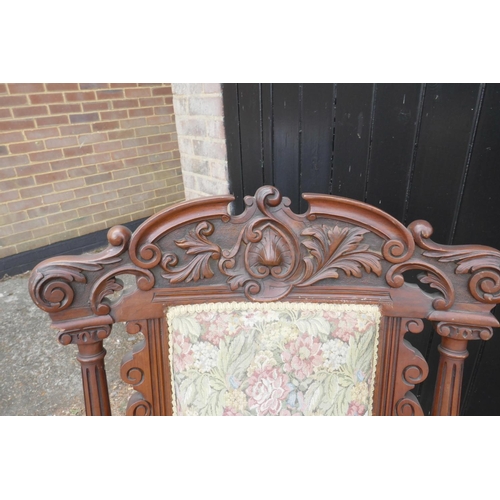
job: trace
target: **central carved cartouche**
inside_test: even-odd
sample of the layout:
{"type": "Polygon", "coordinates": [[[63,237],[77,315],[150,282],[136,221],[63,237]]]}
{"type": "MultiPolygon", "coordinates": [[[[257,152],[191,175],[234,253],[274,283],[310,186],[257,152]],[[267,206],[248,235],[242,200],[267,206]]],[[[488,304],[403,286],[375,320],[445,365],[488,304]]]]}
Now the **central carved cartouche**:
{"type": "Polygon", "coordinates": [[[278,275],[287,273],[293,265],[292,253],[290,247],[290,242],[286,241],[286,237],[277,229],[270,225],[263,229],[260,241],[248,243],[247,254],[248,267],[256,277],[262,278],[268,276],[269,274],[278,275]]]}
{"type": "Polygon", "coordinates": [[[282,262],[282,258],[281,254],[277,252],[275,248],[266,248],[264,247],[261,253],[259,253],[258,259],[258,263],[264,266],[269,267],[274,267],[279,266],[282,262]]]}

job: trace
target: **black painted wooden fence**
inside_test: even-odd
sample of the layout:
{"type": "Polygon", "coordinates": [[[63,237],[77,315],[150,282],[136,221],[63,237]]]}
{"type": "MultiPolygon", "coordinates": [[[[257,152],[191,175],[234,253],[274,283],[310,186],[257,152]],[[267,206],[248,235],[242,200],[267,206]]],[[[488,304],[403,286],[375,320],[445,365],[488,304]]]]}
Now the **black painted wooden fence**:
{"type": "MultiPolygon", "coordinates": [[[[307,209],[300,192],[330,193],[365,201],[386,211],[405,224],[417,219],[426,219],[434,226],[434,241],[449,244],[477,243],[500,247],[500,84],[223,84],[223,95],[231,190],[237,196],[236,208],[242,210],[242,196],[253,195],[262,184],[273,184],[292,200],[292,209],[302,212],[307,209]]],[[[462,415],[500,415],[500,330],[489,342],[469,342],[470,356],[466,363],[462,415]]],[[[437,368],[439,338],[428,327],[420,336],[411,336],[411,342],[427,357],[431,370],[428,379],[416,391],[425,412],[430,411],[434,380],[437,368]]]]}

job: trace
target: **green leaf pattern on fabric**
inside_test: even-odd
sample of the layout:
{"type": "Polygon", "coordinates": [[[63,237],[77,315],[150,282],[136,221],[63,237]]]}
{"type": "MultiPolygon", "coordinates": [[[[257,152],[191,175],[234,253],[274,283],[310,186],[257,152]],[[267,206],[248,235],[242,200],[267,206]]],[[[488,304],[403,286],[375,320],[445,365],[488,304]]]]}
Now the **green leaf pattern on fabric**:
{"type": "Polygon", "coordinates": [[[172,373],[177,415],[223,415],[227,416],[274,415],[288,416],[311,415],[369,415],[371,412],[378,330],[379,310],[374,306],[339,305],[327,304],[314,305],[285,303],[273,304],[231,304],[184,306],[171,308],[167,315],[169,319],[172,373]]]}

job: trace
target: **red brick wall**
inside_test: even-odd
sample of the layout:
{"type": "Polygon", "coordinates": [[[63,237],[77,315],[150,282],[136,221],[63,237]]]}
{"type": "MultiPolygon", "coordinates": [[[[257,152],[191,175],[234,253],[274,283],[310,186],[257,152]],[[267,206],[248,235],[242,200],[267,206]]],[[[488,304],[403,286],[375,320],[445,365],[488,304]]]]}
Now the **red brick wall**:
{"type": "Polygon", "coordinates": [[[0,258],[145,217],[172,203],[182,200],[184,196],[170,84],[33,84],[0,84],[0,258]]]}

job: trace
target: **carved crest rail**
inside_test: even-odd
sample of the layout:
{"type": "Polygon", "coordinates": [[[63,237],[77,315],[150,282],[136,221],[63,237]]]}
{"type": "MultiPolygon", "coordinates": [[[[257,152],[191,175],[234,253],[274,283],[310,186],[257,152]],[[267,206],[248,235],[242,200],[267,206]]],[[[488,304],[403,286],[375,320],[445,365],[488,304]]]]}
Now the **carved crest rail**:
{"type": "Polygon", "coordinates": [[[133,233],[120,225],[108,232],[109,247],[101,254],[49,259],[35,268],[30,279],[30,293],[36,304],[51,315],[54,327],[60,329],[60,342],[77,344],[84,373],[84,389],[88,414],[108,414],[109,410],[104,363],[103,339],[109,335],[113,322],[128,321],[131,333],[143,332],[145,339],[140,351],[131,354],[124,362],[123,378],[139,391],[130,403],[128,414],[167,414],[170,386],[166,327],[163,310],[170,305],[192,302],[226,300],[275,301],[284,299],[320,302],[367,302],[379,305],[385,320],[381,339],[376,394],[379,414],[419,414],[422,410],[409,391],[428,375],[425,360],[403,339],[404,333],[420,331],[422,318],[432,321],[442,338],[440,374],[437,381],[434,414],[457,414],[460,395],[461,372],[468,340],[489,338],[497,322],[490,311],[500,300],[500,251],[482,246],[442,246],[431,241],[432,229],[426,221],[415,221],[407,228],[381,210],[353,200],[324,195],[304,194],[310,208],[303,214],[292,213],[287,200],[274,187],[264,186],[252,197],[245,198],[246,210],[232,217],[227,210],[232,197],[226,196],[196,200],[179,204],[151,217],[133,233]],[[123,288],[119,276],[130,273],[136,277],[136,290],[114,301],[109,299],[123,288]],[[406,279],[407,271],[418,271],[420,286],[406,279]]]}

